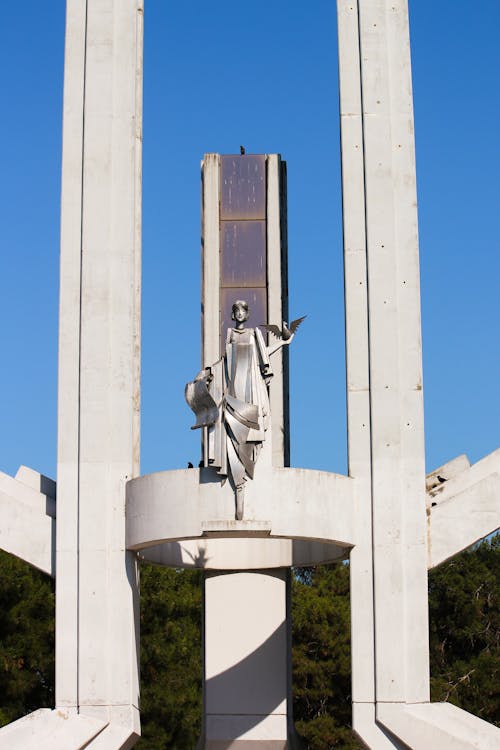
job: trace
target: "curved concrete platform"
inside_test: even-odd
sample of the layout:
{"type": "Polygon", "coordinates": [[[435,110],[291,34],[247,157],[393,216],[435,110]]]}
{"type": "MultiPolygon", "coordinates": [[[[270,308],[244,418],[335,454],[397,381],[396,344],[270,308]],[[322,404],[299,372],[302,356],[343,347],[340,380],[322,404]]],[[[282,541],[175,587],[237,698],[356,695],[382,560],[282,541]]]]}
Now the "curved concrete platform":
{"type": "Polygon", "coordinates": [[[294,566],[299,567],[337,562],[347,557],[349,548],[314,541],[308,542],[287,539],[259,538],[226,538],[205,538],[180,542],[168,542],[141,550],[138,554],[141,561],[178,568],[200,568],[208,570],[261,570],[294,566]]]}
{"type": "Polygon", "coordinates": [[[142,558],[155,563],[179,567],[197,567],[209,569],[258,569],[330,562],[346,557],[354,543],[354,505],[353,480],[344,476],[325,472],[299,469],[263,467],[252,482],[248,482],[245,489],[245,516],[243,521],[234,521],[235,504],[233,491],[228,481],[223,485],[213,469],[187,469],[154,473],[127,482],[127,549],[139,551],[142,558]]]}

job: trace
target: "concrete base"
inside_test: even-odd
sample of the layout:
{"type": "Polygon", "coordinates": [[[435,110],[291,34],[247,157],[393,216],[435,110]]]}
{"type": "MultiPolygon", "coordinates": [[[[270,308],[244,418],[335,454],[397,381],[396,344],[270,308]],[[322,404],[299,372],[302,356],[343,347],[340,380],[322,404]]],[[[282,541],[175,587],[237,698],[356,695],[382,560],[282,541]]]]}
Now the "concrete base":
{"type": "Polygon", "coordinates": [[[434,748],[441,750],[500,750],[500,729],[449,703],[385,704],[379,703],[377,707],[377,721],[398,737],[412,750],[427,750],[434,748]]]}
{"type": "Polygon", "coordinates": [[[79,750],[85,747],[93,746],[92,742],[106,726],[102,721],[58,710],[40,709],[0,729],[0,750],[79,750]]]}
{"type": "Polygon", "coordinates": [[[291,714],[290,620],[287,616],[289,608],[289,570],[274,570],[263,572],[244,572],[209,575],[205,582],[204,621],[204,701],[203,736],[198,747],[214,750],[257,747],[272,750],[297,747],[291,714]]]}
{"type": "Polygon", "coordinates": [[[282,740],[263,739],[257,740],[231,740],[227,741],[223,740],[200,740],[197,746],[196,750],[304,750],[304,746],[297,734],[292,730],[289,734],[288,739],[284,741],[282,740]]]}
{"type": "Polygon", "coordinates": [[[217,741],[207,742],[202,746],[207,750],[287,750],[292,746],[287,742],[267,740],[254,741],[250,740],[237,740],[232,742],[217,741]]]}
{"type": "Polygon", "coordinates": [[[0,750],[84,750],[131,750],[139,738],[138,731],[130,726],[117,723],[103,721],[88,715],[60,709],[39,709],[0,729],[0,750]]]}

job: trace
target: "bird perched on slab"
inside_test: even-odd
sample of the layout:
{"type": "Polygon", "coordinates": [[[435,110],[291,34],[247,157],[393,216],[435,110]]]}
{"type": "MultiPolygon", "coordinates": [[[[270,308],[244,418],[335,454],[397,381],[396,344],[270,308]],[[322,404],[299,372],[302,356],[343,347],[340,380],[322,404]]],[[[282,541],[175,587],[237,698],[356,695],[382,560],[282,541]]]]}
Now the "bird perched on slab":
{"type": "Polygon", "coordinates": [[[262,324],[261,327],[271,332],[278,338],[282,339],[283,341],[287,341],[291,338],[302,322],[307,316],[303,316],[297,319],[296,319],[291,322],[289,328],[286,321],[283,321],[283,327],[281,330],[278,325],[272,324],[262,324]]]}
{"type": "Polygon", "coordinates": [[[240,153],[241,155],[245,155],[246,151],[244,146],[240,145],[240,153]]]}

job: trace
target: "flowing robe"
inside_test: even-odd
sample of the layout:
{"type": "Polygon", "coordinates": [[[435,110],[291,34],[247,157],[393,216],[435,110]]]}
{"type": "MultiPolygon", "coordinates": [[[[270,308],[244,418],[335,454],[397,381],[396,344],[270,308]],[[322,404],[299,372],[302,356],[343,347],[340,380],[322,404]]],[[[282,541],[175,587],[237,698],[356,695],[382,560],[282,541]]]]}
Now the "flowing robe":
{"type": "Polygon", "coordinates": [[[226,343],[225,368],[225,378],[226,390],[223,405],[223,417],[226,435],[226,445],[230,471],[236,487],[242,486],[247,476],[253,478],[255,465],[269,425],[270,414],[267,384],[271,376],[269,358],[261,332],[257,329],[233,329],[228,330],[226,343]]]}
{"type": "Polygon", "coordinates": [[[225,354],[218,362],[202,371],[194,382],[186,387],[186,397],[190,406],[197,415],[196,427],[207,427],[205,451],[205,465],[214,467],[222,477],[231,476],[235,488],[241,488],[247,478],[253,478],[255,465],[270,422],[269,398],[267,385],[272,375],[268,352],[260,329],[246,328],[230,328],[227,332],[225,354]],[[207,390],[204,397],[193,403],[194,399],[189,397],[189,388],[194,393],[194,387],[201,391],[204,383],[207,390]]]}

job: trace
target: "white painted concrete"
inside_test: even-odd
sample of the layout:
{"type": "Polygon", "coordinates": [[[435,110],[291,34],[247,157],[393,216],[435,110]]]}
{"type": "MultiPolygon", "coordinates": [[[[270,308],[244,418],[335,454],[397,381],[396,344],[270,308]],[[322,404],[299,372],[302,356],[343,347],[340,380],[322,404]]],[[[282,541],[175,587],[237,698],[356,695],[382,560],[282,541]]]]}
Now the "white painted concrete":
{"type": "Polygon", "coordinates": [[[357,479],[359,496],[359,544],[351,557],[353,636],[353,691],[354,701],[427,699],[427,619],[414,604],[426,590],[425,568],[421,564],[425,554],[425,510],[423,506],[423,422],[420,350],[418,256],[410,74],[405,3],[373,1],[357,4],[338,2],[346,280],[347,360],[349,447],[349,474],[357,479]],[[412,636],[394,638],[394,632],[402,633],[405,622],[413,622],[412,636]]]}
{"type": "Polygon", "coordinates": [[[426,488],[428,495],[428,505],[430,505],[432,497],[441,491],[443,482],[448,480],[460,473],[464,471],[470,467],[470,463],[466,455],[463,454],[441,466],[426,475],[426,488]]]}
{"type": "Polygon", "coordinates": [[[120,725],[116,722],[111,722],[103,731],[96,736],[88,746],[89,750],[129,750],[137,743],[137,736],[130,726],[120,725]]]}
{"type": "Polygon", "coordinates": [[[125,481],[139,473],[140,261],[140,216],[143,0],[67,0],[67,16],[63,136],[59,377],[57,568],[56,627],[56,705],[105,721],[121,722],[138,735],[137,576],[134,555],[125,551],[125,481]]]}
{"type": "Polygon", "coordinates": [[[384,727],[377,723],[376,718],[376,704],[372,702],[358,702],[354,701],[352,705],[353,729],[355,733],[367,748],[371,750],[408,750],[408,746],[399,741],[393,734],[386,731],[384,727]]]}
{"type": "Polygon", "coordinates": [[[54,482],[27,467],[20,467],[14,479],[0,471],[0,548],[18,557],[51,576],[55,576],[55,499],[54,482]]]}
{"type": "MultiPolygon", "coordinates": [[[[241,544],[241,530],[223,538],[217,538],[221,532],[212,532],[210,538],[204,538],[179,542],[166,542],[160,545],[140,549],[139,559],[158,564],[182,568],[200,568],[208,570],[243,570],[266,569],[295,566],[296,567],[335,562],[346,558],[347,548],[338,545],[319,542],[263,537],[260,533],[254,538],[246,536],[245,544],[241,544]]],[[[248,534],[249,525],[242,526],[248,534]]],[[[211,532],[205,531],[206,536],[211,532]]]]}
{"type": "Polygon", "coordinates": [[[428,518],[428,567],[432,568],[473,544],[496,530],[500,527],[500,448],[470,467],[450,474],[442,467],[432,474],[443,478],[450,476],[444,481],[432,486],[429,492],[431,497],[428,518]]]}
{"type": "MultiPolygon", "coordinates": [[[[373,615],[373,580],[370,435],[368,308],[364,176],[363,132],[357,4],[340,0],[337,4],[341,133],[344,253],[346,324],[347,403],[349,475],[355,479],[356,501],[357,544],[350,555],[351,589],[351,612],[352,688],[353,701],[362,703],[375,701],[373,615]]],[[[358,711],[354,719],[355,729],[357,725],[358,711]]]]}
{"type": "Polygon", "coordinates": [[[287,571],[280,571],[273,573],[237,573],[207,577],[205,584],[205,619],[204,628],[205,648],[204,745],[210,748],[213,741],[244,740],[287,740],[287,687],[288,663],[287,642],[289,637],[286,605],[287,571]]]}
{"type": "MultiPolygon", "coordinates": [[[[28,467],[21,465],[15,475],[15,479],[41,493],[55,502],[56,494],[56,482],[53,480],[28,467]]],[[[55,517],[55,505],[52,505],[49,514],[55,517]]]]}
{"type": "Polygon", "coordinates": [[[363,93],[363,128],[367,247],[372,487],[376,689],[377,701],[404,700],[412,701],[428,700],[428,625],[424,603],[427,597],[424,490],[425,486],[418,249],[411,79],[406,3],[374,0],[360,5],[361,84],[363,93]]]}
{"type": "Polygon", "coordinates": [[[201,368],[218,361],[220,355],[220,315],[219,311],[220,259],[219,214],[219,154],[205,154],[202,164],[202,241],[203,245],[202,256],[202,296],[203,300],[202,329],[202,356],[201,368]]]}
{"type": "Polygon", "coordinates": [[[377,705],[377,717],[380,722],[397,735],[413,750],[427,750],[435,748],[441,750],[500,750],[500,729],[448,703],[399,704],[381,703],[377,705]]]}
{"type": "Polygon", "coordinates": [[[234,522],[234,494],[228,482],[223,487],[218,477],[211,481],[203,481],[208,476],[213,476],[211,470],[188,469],[155,473],[132,480],[127,485],[127,548],[138,550],[170,541],[177,541],[202,536],[212,532],[220,536],[253,535],[333,542],[346,550],[355,544],[354,526],[353,481],[346,477],[325,472],[297,469],[273,469],[261,481],[257,479],[247,485],[248,508],[253,510],[243,522],[234,522]]]}
{"type": "MultiPolygon", "coordinates": [[[[282,166],[280,157],[276,154],[269,154],[266,159],[267,175],[267,272],[269,293],[268,294],[268,321],[281,326],[283,320],[288,318],[288,300],[282,297],[283,257],[287,253],[286,239],[286,226],[283,225],[281,207],[282,190],[286,187],[282,185],[282,166]]],[[[285,360],[289,354],[282,348],[272,356],[272,365],[274,376],[271,383],[269,396],[271,412],[272,446],[272,466],[277,467],[287,466],[287,443],[289,435],[285,436],[284,426],[288,407],[288,371],[285,360]]]]}
{"type": "MultiPolygon", "coordinates": [[[[357,3],[338,0],[339,64],[342,150],[349,458],[349,474],[355,481],[356,546],[351,553],[351,592],[353,727],[368,748],[477,747],[482,745],[466,744],[469,730],[461,727],[474,725],[478,743],[483,728],[463,711],[429,703],[427,596],[427,534],[431,542],[429,564],[461,549],[467,534],[465,520],[458,522],[457,516],[468,507],[478,511],[469,529],[469,538],[498,526],[498,513],[493,498],[497,485],[497,464],[465,471],[463,458],[441,469],[447,473],[429,477],[426,496],[424,459],[418,247],[412,103],[407,0],[361,0],[357,3]],[[426,501],[429,518],[426,529],[426,501]]],[[[490,726],[484,737],[492,736],[490,726]]]]}
{"type": "Polygon", "coordinates": [[[92,740],[98,736],[107,725],[103,722],[92,718],[61,710],[40,709],[0,729],[0,750],[81,750],[88,747],[92,740]]]}

